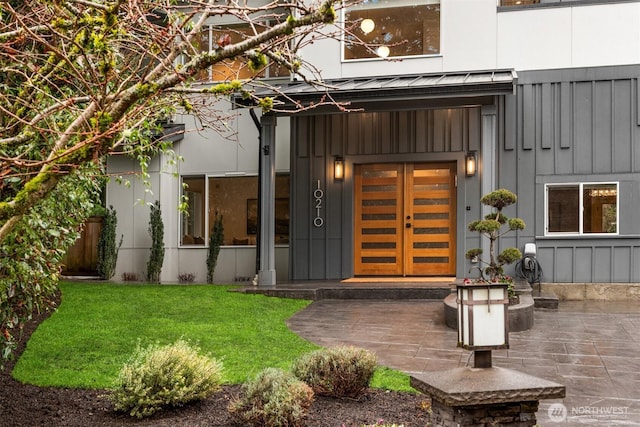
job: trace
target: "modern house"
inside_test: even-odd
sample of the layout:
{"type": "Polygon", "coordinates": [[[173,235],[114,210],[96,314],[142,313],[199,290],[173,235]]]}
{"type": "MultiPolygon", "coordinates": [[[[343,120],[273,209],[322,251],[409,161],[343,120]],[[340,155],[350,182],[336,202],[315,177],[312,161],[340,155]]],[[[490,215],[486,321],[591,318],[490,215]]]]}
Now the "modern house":
{"type": "MultiPolygon", "coordinates": [[[[422,0],[370,0],[345,12],[349,19],[360,19],[359,37],[377,47],[376,51],[362,48],[350,40],[323,40],[306,47],[302,56],[319,68],[334,100],[351,102],[347,112],[325,106],[299,114],[268,114],[254,122],[250,107],[234,109],[238,116],[225,124],[237,142],[210,131],[193,131],[198,125],[192,116],[174,117],[188,129],[174,149],[185,160],[169,168],[161,158],[155,160],[151,195],[134,179],[130,188],[111,182],[107,200],[118,212],[118,234],[124,235],[115,279],[127,271],[143,276],[150,245],[148,209],[135,200],[160,201],[164,220],[166,253],[161,280],[172,283],[180,273],[195,273],[197,282],[206,279],[206,247],[215,212],[223,215],[225,238],[214,277],[217,282],[248,281],[259,271],[260,287],[284,281],[334,280],[360,276],[407,276],[466,277],[473,264],[463,256],[468,249],[482,245],[477,234],[468,231],[466,225],[487,213],[479,198],[494,189],[507,188],[518,195],[518,202],[504,213],[524,219],[527,229],[505,236],[503,244],[520,248],[534,242],[545,284],[639,283],[640,277],[640,0],[422,0]],[[180,213],[177,208],[183,190],[190,200],[188,216],[180,213]]],[[[271,77],[291,99],[304,102],[317,101],[325,91],[277,74],[271,77]]],[[[109,160],[109,172],[116,174],[133,170],[135,161],[117,157],[109,160]]],[[[217,80],[215,68],[205,79],[217,80]]]]}

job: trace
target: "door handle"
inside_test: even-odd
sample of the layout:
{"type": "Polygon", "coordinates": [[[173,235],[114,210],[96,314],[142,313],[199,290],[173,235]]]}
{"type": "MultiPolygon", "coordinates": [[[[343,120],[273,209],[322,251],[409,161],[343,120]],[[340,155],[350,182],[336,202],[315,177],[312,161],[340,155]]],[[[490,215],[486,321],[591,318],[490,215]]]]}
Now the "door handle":
{"type": "Polygon", "coordinates": [[[405,226],[407,228],[411,228],[411,223],[406,223],[405,226]]]}

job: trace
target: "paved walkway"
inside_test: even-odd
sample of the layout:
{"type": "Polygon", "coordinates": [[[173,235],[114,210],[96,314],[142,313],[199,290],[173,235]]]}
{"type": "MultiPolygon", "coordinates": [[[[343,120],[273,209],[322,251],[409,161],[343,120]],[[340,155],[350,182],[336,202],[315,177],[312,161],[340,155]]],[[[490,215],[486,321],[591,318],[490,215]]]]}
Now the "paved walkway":
{"type": "MultiPolygon", "coordinates": [[[[535,310],[533,330],[509,334],[510,349],[493,352],[493,365],[510,368],[565,385],[567,391],[565,400],[542,401],[537,416],[539,426],[640,426],[640,305],[636,302],[615,303],[587,301],[583,302],[561,302],[558,311],[535,310]],[[557,409],[560,402],[566,409],[566,418],[558,423],[557,417],[549,416],[549,409],[557,409]]],[[[400,370],[409,374],[448,369],[471,365],[470,352],[456,348],[457,332],[444,325],[443,303],[414,300],[395,301],[387,300],[321,300],[313,303],[307,308],[290,319],[289,327],[301,336],[322,346],[349,344],[375,351],[380,364],[400,370]]]]}

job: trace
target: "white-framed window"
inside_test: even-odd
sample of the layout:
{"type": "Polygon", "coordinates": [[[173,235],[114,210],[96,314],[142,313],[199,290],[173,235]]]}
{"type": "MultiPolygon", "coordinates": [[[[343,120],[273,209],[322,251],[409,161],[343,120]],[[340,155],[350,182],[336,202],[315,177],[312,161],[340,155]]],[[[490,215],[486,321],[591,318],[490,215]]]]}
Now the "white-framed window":
{"type": "Polygon", "coordinates": [[[583,183],[545,184],[545,235],[605,235],[618,234],[619,213],[618,182],[591,182],[583,183]]]}
{"type": "Polygon", "coordinates": [[[355,6],[349,7],[344,13],[345,25],[351,29],[350,34],[346,34],[343,41],[343,61],[358,60],[375,58],[423,56],[440,54],[440,0],[367,0],[355,6]]]}
{"type": "MultiPolygon", "coordinates": [[[[249,69],[247,59],[244,55],[233,59],[229,59],[218,63],[208,69],[200,71],[196,78],[200,82],[215,81],[226,81],[238,79],[247,79],[256,77],[265,78],[272,78],[285,77],[290,75],[290,71],[286,68],[274,63],[269,64],[262,70],[255,72],[249,69]]],[[[200,52],[207,52],[232,43],[237,43],[253,35],[253,30],[247,23],[241,24],[219,26],[211,25],[204,27],[193,44],[196,50],[200,52]]],[[[259,22],[255,22],[255,28],[259,31],[268,28],[265,26],[261,26],[259,22]]],[[[187,60],[186,56],[183,60],[187,60]]]]}
{"type": "MultiPolygon", "coordinates": [[[[186,211],[181,213],[180,230],[180,245],[184,247],[193,246],[207,246],[210,233],[213,226],[216,213],[222,214],[224,233],[223,245],[233,245],[238,246],[255,245],[258,227],[258,179],[257,175],[210,176],[182,176],[182,196],[187,198],[188,205],[186,211]]],[[[276,174],[275,193],[275,230],[276,244],[289,244],[289,202],[290,174],[276,174]]]]}

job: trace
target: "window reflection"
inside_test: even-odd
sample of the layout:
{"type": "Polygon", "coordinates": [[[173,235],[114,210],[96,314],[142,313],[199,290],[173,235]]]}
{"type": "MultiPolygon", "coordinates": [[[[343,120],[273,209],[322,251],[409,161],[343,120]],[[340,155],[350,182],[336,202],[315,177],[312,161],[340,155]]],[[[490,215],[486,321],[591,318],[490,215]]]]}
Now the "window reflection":
{"type": "MultiPolygon", "coordinates": [[[[182,214],[181,227],[181,245],[185,246],[196,245],[206,245],[213,226],[216,212],[221,214],[223,219],[224,235],[223,245],[256,245],[258,226],[258,176],[222,177],[183,177],[183,194],[188,200],[188,206],[186,212],[182,214]],[[205,218],[210,230],[206,233],[205,218]]],[[[289,240],[289,189],[290,181],[289,174],[278,174],[276,178],[275,217],[276,244],[287,244],[289,240]]]]}
{"type": "Polygon", "coordinates": [[[598,184],[551,185],[547,187],[547,232],[552,233],[582,233],[586,234],[595,233],[603,234],[610,233],[617,233],[618,229],[617,224],[618,189],[615,183],[598,184]]]}
{"type": "Polygon", "coordinates": [[[344,53],[344,60],[383,57],[394,57],[424,55],[432,55],[440,53],[440,1],[421,2],[417,4],[401,1],[379,0],[371,0],[349,9],[345,15],[346,22],[359,23],[354,30],[354,34],[345,36],[344,53]],[[368,47],[358,43],[357,39],[369,45],[368,47]]]}
{"type": "MultiPolygon", "coordinates": [[[[289,75],[289,70],[277,64],[270,64],[263,70],[251,71],[248,66],[248,62],[246,56],[240,56],[235,58],[226,60],[215,64],[207,70],[203,70],[198,73],[196,77],[197,81],[227,81],[237,79],[248,79],[256,77],[267,78],[283,77],[289,75]]],[[[227,45],[237,43],[253,35],[253,31],[249,25],[229,25],[224,27],[215,26],[211,26],[204,29],[193,43],[195,49],[199,52],[208,52],[227,45]]],[[[258,32],[263,31],[265,27],[256,22],[255,26],[258,32]]]]}

